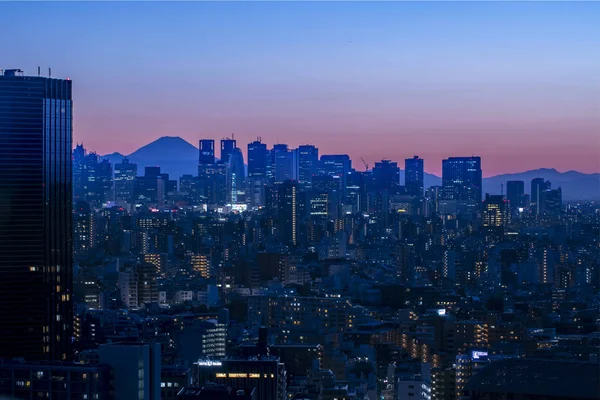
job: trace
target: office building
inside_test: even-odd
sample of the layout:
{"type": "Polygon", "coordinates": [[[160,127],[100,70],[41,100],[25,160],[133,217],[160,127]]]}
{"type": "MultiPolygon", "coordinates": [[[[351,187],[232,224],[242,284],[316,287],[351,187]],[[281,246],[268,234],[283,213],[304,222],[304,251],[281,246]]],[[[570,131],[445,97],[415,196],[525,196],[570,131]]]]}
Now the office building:
{"type": "Polygon", "coordinates": [[[270,152],[268,152],[266,144],[262,143],[259,137],[257,140],[248,144],[248,172],[246,182],[246,202],[250,208],[255,208],[264,206],[266,201],[265,196],[265,186],[267,182],[267,166],[270,159],[270,152]]]}
{"type": "Polygon", "coordinates": [[[44,398],[72,400],[111,400],[115,398],[111,392],[111,371],[109,367],[104,365],[97,365],[93,366],[66,362],[37,363],[14,360],[0,360],[0,398],[19,399],[33,399],[44,398]]]}
{"type": "Polygon", "coordinates": [[[561,214],[562,210],[562,189],[560,188],[547,190],[544,195],[545,202],[544,206],[544,210],[547,214],[552,215],[557,215],[561,214]]]}
{"type": "Polygon", "coordinates": [[[424,190],[424,160],[416,156],[413,157],[405,160],[405,182],[406,194],[413,196],[423,196],[424,190]]]}
{"type": "Polygon", "coordinates": [[[108,159],[104,159],[97,164],[96,171],[96,177],[95,179],[97,187],[99,204],[100,205],[104,204],[110,201],[114,200],[113,187],[113,172],[112,165],[108,159]]]}
{"type": "Polygon", "coordinates": [[[493,195],[487,194],[483,203],[482,220],[483,227],[488,228],[502,228],[508,225],[510,218],[510,210],[506,198],[502,195],[493,195]]]}
{"type": "Polygon", "coordinates": [[[248,177],[252,177],[257,176],[262,177],[266,177],[267,171],[267,166],[268,154],[267,145],[261,142],[259,137],[257,140],[248,144],[248,177]]]}
{"type": "Polygon", "coordinates": [[[461,395],[464,399],[479,400],[523,399],[536,400],[591,400],[600,398],[600,387],[599,383],[600,365],[596,362],[583,362],[548,360],[506,359],[494,362],[487,367],[482,369],[468,381],[461,395]]]}
{"type": "Polygon", "coordinates": [[[210,139],[203,139],[199,141],[199,165],[211,165],[215,163],[215,159],[214,140],[210,139]]]}
{"type": "Polygon", "coordinates": [[[236,147],[230,154],[227,169],[227,180],[228,202],[232,204],[237,204],[244,201],[245,189],[245,168],[243,155],[240,149],[236,147]]]}
{"type": "Polygon", "coordinates": [[[313,176],[317,175],[319,159],[318,154],[318,148],[312,145],[300,145],[297,150],[297,179],[301,186],[307,190],[311,190],[313,176]]]}
{"type": "Polygon", "coordinates": [[[236,145],[236,140],[232,138],[225,138],[221,140],[220,157],[220,161],[226,164],[228,164],[230,159],[231,154],[233,153],[237,146],[236,145]]]}
{"type": "Polygon", "coordinates": [[[530,207],[531,210],[534,215],[543,215],[545,208],[545,199],[546,191],[551,190],[551,183],[546,181],[542,178],[534,178],[531,182],[530,207]]]}
{"type": "Polygon", "coordinates": [[[157,400],[161,400],[161,352],[160,343],[122,343],[101,344],[98,350],[100,365],[106,365],[111,368],[113,389],[116,399],[157,400]]]}
{"type": "Polygon", "coordinates": [[[274,183],[282,183],[288,180],[294,179],[293,170],[293,154],[289,150],[287,144],[276,144],[271,151],[271,181],[274,183]]]}
{"type": "Polygon", "coordinates": [[[20,70],[5,70],[0,76],[0,193],[0,272],[3,284],[0,293],[0,358],[22,357],[28,360],[67,360],[71,359],[72,313],[72,173],[71,169],[72,149],[72,82],[68,80],[24,76],[20,70]],[[17,108],[23,112],[14,113],[17,108]]]}
{"type": "Polygon", "coordinates": [[[235,140],[225,139],[221,140],[221,158],[218,162],[215,157],[214,146],[214,140],[210,139],[202,139],[199,143],[199,159],[198,166],[197,195],[199,202],[208,204],[225,205],[229,200],[227,188],[227,175],[230,155],[235,147],[235,140]]]}
{"type": "Polygon", "coordinates": [[[380,162],[376,162],[372,174],[373,183],[372,188],[373,191],[378,192],[386,191],[391,194],[395,194],[399,192],[400,186],[400,170],[396,162],[393,162],[389,160],[383,160],[380,162]]]}
{"type": "Polygon", "coordinates": [[[182,388],[177,395],[177,400],[257,400],[256,389],[252,388],[248,388],[244,389],[215,384],[216,383],[210,383],[198,388],[190,387],[182,388]]]}
{"type": "Polygon", "coordinates": [[[442,180],[443,190],[442,194],[443,200],[451,200],[456,202],[456,212],[463,215],[468,218],[471,218],[479,212],[482,199],[482,180],[481,157],[453,157],[443,160],[442,165],[442,180]]]}
{"type": "Polygon", "coordinates": [[[83,179],[83,168],[86,154],[87,154],[86,150],[82,144],[77,144],[73,152],[72,164],[73,182],[73,194],[74,200],[84,200],[83,179]]]}
{"type": "Polygon", "coordinates": [[[132,203],[134,199],[135,179],[137,176],[137,164],[131,162],[126,156],[121,163],[115,164],[114,173],[114,178],[115,200],[120,201],[124,201],[128,203],[132,203]]]}
{"type": "Polygon", "coordinates": [[[509,203],[509,207],[512,213],[518,212],[525,207],[525,202],[524,181],[507,181],[506,186],[506,197],[509,203]]]}
{"type": "Polygon", "coordinates": [[[321,155],[319,165],[318,175],[327,175],[336,178],[340,185],[339,189],[344,189],[346,185],[347,174],[352,170],[352,163],[350,157],[345,154],[337,154],[333,155],[321,155]]]}
{"type": "Polygon", "coordinates": [[[211,382],[243,389],[255,388],[256,394],[258,400],[283,400],[287,399],[286,389],[287,381],[287,375],[285,365],[278,358],[265,356],[261,358],[241,359],[230,358],[221,360],[201,360],[193,364],[192,369],[192,385],[199,387],[211,382]]]}
{"type": "Polygon", "coordinates": [[[201,359],[220,359],[225,357],[226,353],[227,331],[228,326],[213,319],[207,320],[197,320],[186,321],[182,330],[177,338],[178,350],[181,359],[191,363],[201,359]]]}

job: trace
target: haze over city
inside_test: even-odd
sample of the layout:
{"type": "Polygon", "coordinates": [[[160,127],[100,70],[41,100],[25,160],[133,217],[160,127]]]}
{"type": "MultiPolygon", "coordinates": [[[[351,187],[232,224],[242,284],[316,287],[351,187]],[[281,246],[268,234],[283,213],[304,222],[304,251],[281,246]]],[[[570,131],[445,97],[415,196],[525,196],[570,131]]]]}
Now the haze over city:
{"type": "Polygon", "coordinates": [[[551,3],[539,8],[533,3],[285,3],[110,3],[67,3],[9,3],[1,5],[0,32],[11,39],[2,43],[2,59],[34,76],[40,64],[44,77],[51,66],[53,76],[74,79],[74,140],[103,155],[116,151],[127,154],[161,136],[179,136],[196,145],[201,137],[221,138],[235,133],[238,143],[248,143],[260,135],[266,143],[316,144],[323,153],[348,153],[356,162],[362,157],[371,164],[382,158],[401,160],[417,153],[426,160],[425,171],[440,174],[442,157],[477,154],[483,158],[483,176],[545,167],[590,173],[600,171],[598,102],[600,63],[597,27],[600,6],[593,3],[551,3]]]}

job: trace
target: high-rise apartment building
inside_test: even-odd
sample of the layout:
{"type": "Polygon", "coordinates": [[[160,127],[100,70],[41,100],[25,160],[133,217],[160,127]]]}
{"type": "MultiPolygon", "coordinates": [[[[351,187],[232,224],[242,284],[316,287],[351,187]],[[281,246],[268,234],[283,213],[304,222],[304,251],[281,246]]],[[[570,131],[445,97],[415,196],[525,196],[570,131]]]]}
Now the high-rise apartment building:
{"type": "Polygon", "coordinates": [[[416,156],[413,157],[405,160],[405,182],[406,194],[414,196],[423,196],[424,188],[424,160],[416,156]]]}
{"type": "Polygon", "coordinates": [[[24,76],[20,70],[5,70],[0,76],[0,272],[3,284],[0,293],[0,358],[21,357],[32,360],[67,360],[71,358],[72,316],[72,185],[71,157],[72,143],[72,82],[68,80],[24,76]]]}
{"type": "Polygon", "coordinates": [[[300,193],[298,183],[293,181],[286,181],[278,186],[278,206],[280,238],[283,243],[294,245],[298,245],[299,235],[299,229],[301,221],[300,216],[300,211],[302,207],[300,199],[300,193]]]}

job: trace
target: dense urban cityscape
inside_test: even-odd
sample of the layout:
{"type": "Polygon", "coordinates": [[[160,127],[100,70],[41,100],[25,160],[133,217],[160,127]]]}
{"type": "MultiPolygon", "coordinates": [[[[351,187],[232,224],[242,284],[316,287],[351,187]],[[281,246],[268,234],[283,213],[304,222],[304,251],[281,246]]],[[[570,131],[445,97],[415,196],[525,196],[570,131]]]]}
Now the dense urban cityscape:
{"type": "Polygon", "coordinates": [[[563,201],[563,190],[542,178],[506,182],[499,193],[482,193],[482,159],[476,156],[448,157],[442,161],[442,185],[424,186],[424,159],[415,156],[400,163],[384,159],[371,167],[344,154],[319,154],[318,144],[292,147],[278,142],[271,147],[260,139],[247,144],[247,160],[235,138],[199,138],[197,173],[172,176],[159,165],[142,167],[126,158],[114,164],[72,139],[72,81],[24,74],[7,68],[0,76],[0,270],[5,278],[0,298],[0,394],[20,399],[361,399],[598,399],[600,339],[600,217],[598,201],[563,201]]]}

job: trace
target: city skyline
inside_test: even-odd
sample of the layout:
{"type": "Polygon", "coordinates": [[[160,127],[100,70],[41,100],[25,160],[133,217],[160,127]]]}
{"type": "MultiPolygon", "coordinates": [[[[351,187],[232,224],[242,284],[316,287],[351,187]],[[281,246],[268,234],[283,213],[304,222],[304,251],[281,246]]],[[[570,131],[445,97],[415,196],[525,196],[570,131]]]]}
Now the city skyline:
{"type": "MultiPolygon", "coordinates": [[[[127,154],[161,136],[180,136],[194,145],[204,136],[219,139],[235,133],[238,143],[249,143],[260,135],[267,144],[286,143],[293,147],[307,143],[316,144],[322,154],[348,153],[355,162],[362,157],[371,165],[383,158],[399,161],[417,154],[425,160],[425,171],[439,175],[443,158],[476,154],[483,158],[484,177],[539,168],[600,172],[598,124],[593,101],[598,88],[594,80],[599,65],[594,55],[593,20],[599,9],[596,4],[542,4],[488,3],[484,4],[350,3],[279,3],[225,4],[221,3],[165,4],[13,4],[3,4],[0,20],[16,39],[6,43],[6,57],[28,75],[35,75],[39,64],[45,76],[49,64],[56,76],[73,78],[77,89],[74,140],[103,155],[117,151],[127,154]],[[50,21],[57,25],[43,45],[37,39],[50,21]],[[57,23],[69,19],[68,30],[57,23]],[[108,24],[116,28],[108,32],[100,27],[108,24]]],[[[245,146],[240,146],[247,159],[245,146]]]]}

